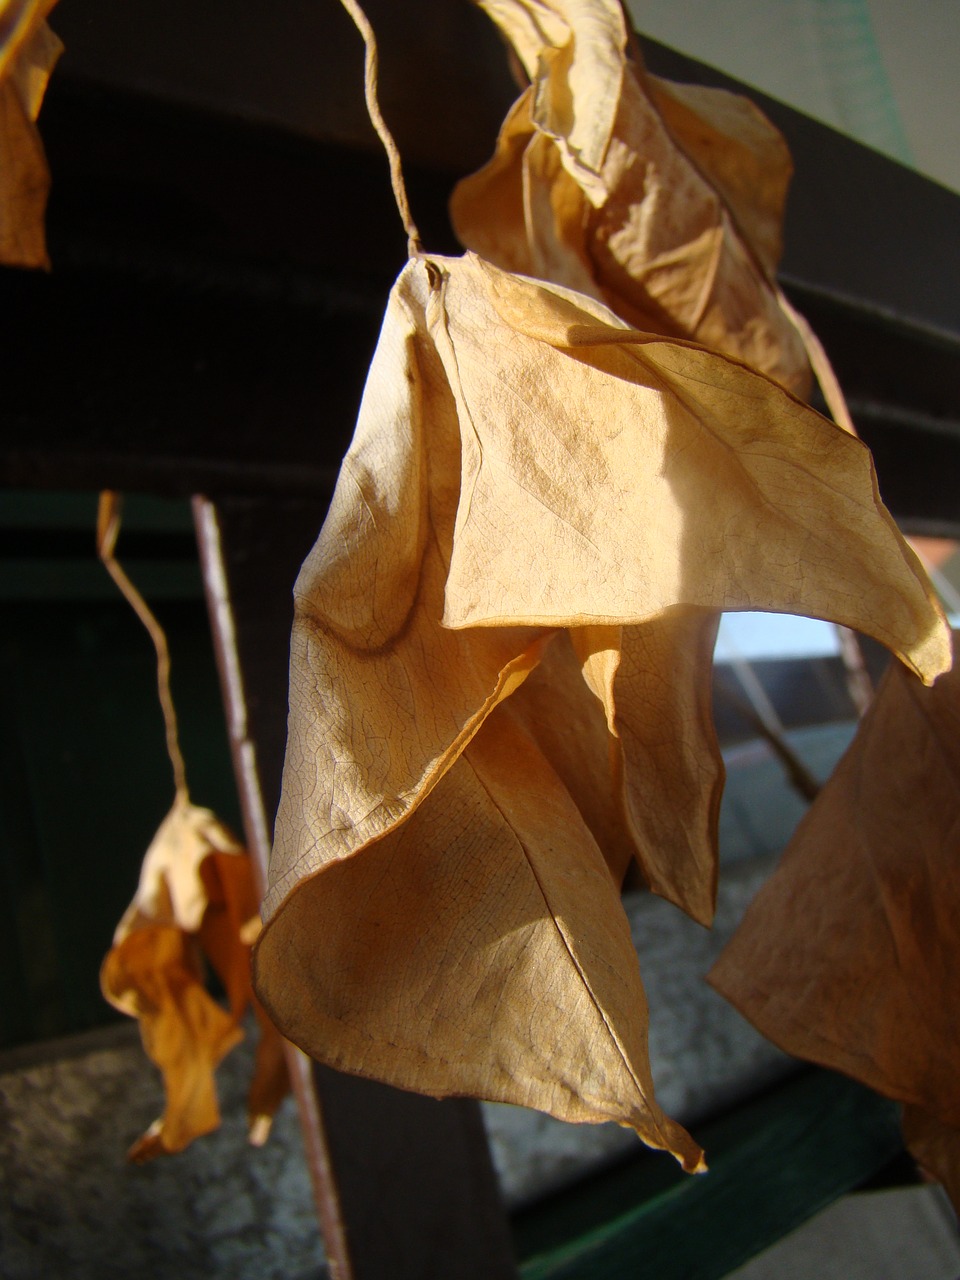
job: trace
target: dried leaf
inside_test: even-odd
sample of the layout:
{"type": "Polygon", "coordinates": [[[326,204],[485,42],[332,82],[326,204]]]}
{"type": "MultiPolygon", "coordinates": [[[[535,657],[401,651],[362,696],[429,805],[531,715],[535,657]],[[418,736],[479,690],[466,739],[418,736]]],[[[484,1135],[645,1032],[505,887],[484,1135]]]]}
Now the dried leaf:
{"type": "Polygon", "coordinates": [[[142,917],[156,923],[170,924],[186,932],[194,933],[199,930],[209,901],[202,871],[204,861],[215,852],[235,856],[245,852],[243,846],[211,810],[178,800],[161,824],[145,855],[135,896],[117,927],[115,941],[123,940],[142,917]]]}
{"type": "Polygon", "coordinates": [[[534,1106],[571,1120],[617,1119],[695,1168],[697,1147],[660,1113],[651,1097],[642,988],[616,890],[631,851],[659,890],[707,916],[715,873],[713,838],[721,770],[709,714],[709,654],[717,608],[796,609],[835,618],[881,638],[929,680],[950,662],[942,620],[922,572],[879,502],[867,449],[761,375],[703,348],[632,331],[602,306],[569,291],[510,276],[470,256],[411,261],[393,289],[358,423],[326,523],[297,583],[291,666],[290,732],[263,933],[255,951],[256,989],[279,1026],[312,1055],[342,1068],[434,1094],[471,1093],[534,1106]]]}
{"type": "Polygon", "coordinates": [[[450,207],[460,241],[504,269],[562,284],[594,296],[638,329],[689,338],[746,361],[803,396],[810,387],[810,371],[801,337],[780,304],[774,273],[779,257],[784,201],[793,166],[784,140],[752,103],[724,91],[675,85],[648,74],[626,54],[627,37],[620,3],[591,4],[554,0],[548,5],[526,0],[480,1],[512,42],[533,83],[507,117],[492,162],[457,187],[450,207]]]}
{"type": "MultiPolygon", "coordinates": [[[[957,960],[960,951],[960,673],[956,669],[928,690],[900,667],[889,671],[853,742],[787,848],[779,868],[751,905],[741,926],[710,975],[711,982],[772,1040],[790,1053],[837,1069],[908,1105],[922,1146],[956,1151],[954,1131],[960,1126],[957,960]]],[[[934,1168],[940,1158],[918,1152],[934,1168]]]]}
{"type": "Polygon", "coordinates": [[[145,1051],[162,1072],[167,1105],[164,1114],[129,1151],[128,1158],[139,1164],[160,1154],[180,1151],[197,1137],[218,1127],[220,1120],[213,1069],[243,1035],[234,1018],[205,992],[195,942],[174,926],[143,923],[109,951],[101,972],[101,986],[108,1000],[124,1012],[139,1019],[145,1051]]]}
{"type": "Polygon", "coordinates": [[[26,267],[49,266],[44,233],[44,219],[50,179],[42,143],[35,125],[50,74],[63,46],[44,21],[57,0],[8,0],[0,5],[0,263],[26,267]]]}
{"type": "Polygon", "coordinates": [[[960,1214],[960,1126],[945,1124],[923,1109],[915,1106],[906,1106],[903,1110],[902,1128],[906,1145],[922,1170],[930,1177],[942,1183],[956,1210],[960,1214]]]}
{"type": "Polygon", "coordinates": [[[655,1106],[645,1047],[646,1009],[635,952],[614,882],[576,807],[530,737],[514,722],[509,702],[483,726],[411,818],[357,858],[331,861],[323,875],[305,881],[265,931],[258,949],[258,985],[268,1009],[283,1009],[285,1030],[310,1052],[333,1065],[430,1094],[466,1093],[548,1109],[573,1121],[615,1120],[632,1126],[652,1145],[674,1150],[691,1169],[700,1162],[699,1148],[655,1106]]]}
{"type": "Polygon", "coordinates": [[[231,1014],[238,1024],[251,1004],[257,1019],[259,1030],[253,1076],[248,1095],[248,1124],[251,1142],[259,1146],[267,1139],[275,1111],[290,1089],[283,1039],[254,995],[252,987],[251,947],[260,930],[259,902],[254,884],[250,857],[215,850],[200,863],[200,873],[207,899],[197,936],[202,951],[221,981],[227,994],[231,1014]]]}
{"type": "Polygon", "coordinates": [[[108,1002],[139,1021],[145,1050],[163,1074],[166,1103],[164,1114],[131,1149],[127,1158],[139,1163],[164,1153],[176,1152],[220,1124],[214,1073],[219,1061],[244,1037],[239,1023],[252,1001],[262,1030],[249,1100],[251,1140],[262,1142],[269,1129],[269,1121],[289,1087],[281,1038],[252,994],[248,921],[258,917],[250,860],[244,848],[210,810],[199,808],[180,797],[161,825],[145,856],[136,896],[121,921],[101,971],[101,987],[108,1002]],[[225,1010],[206,992],[204,962],[210,962],[225,988],[230,1010],[225,1010]]]}
{"type": "Polygon", "coordinates": [[[706,181],[716,190],[739,232],[768,278],[773,280],[782,254],[782,229],[793,164],[785,139],[753,101],[739,94],[696,84],[678,84],[644,71],[641,81],[670,135],[706,181]]]}

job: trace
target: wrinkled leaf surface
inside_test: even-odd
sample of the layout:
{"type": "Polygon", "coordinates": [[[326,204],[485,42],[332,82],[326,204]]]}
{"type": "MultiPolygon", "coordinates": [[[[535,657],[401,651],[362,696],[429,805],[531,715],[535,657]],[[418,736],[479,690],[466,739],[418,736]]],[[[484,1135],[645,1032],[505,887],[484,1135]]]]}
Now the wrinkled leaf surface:
{"type": "Polygon", "coordinates": [[[718,607],[804,610],[845,621],[880,638],[930,679],[949,662],[949,646],[923,574],[879,502],[867,450],[765,377],[700,347],[636,332],[589,298],[515,277],[472,257],[411,261],[396,285],[329,517],[297,583],[288,749],[265,918],[255,957],[257,991],[285,1034],[324,1062],[432,1094],[470,1093],[539,1107],[569,1120],[616,1119],[696,1168],[697,1147],[657,1109],[648,1072],[644,997],[617,890],[631,855],[656,888],[702,918],[710,915],[715,874],[714,834],[721,770],[709,714],[710,654],[718,607]]]}
{"type": "Polygon", "coordinates": [[[506,118],[492,162],[457,187],[450,206],[460,241],[505,269],[549,280],[595,296],[638,329],[689,338],[746,361],[801,395],[809,389],[810,371],[801,336],[779,303],[774,274],[779,257],[784,204],[792,166],[786,142],[752,103],[725,91],[677,85],[647,74],[634,56],[630,59],[621,5],[503,0],[484,5],[512,42],[533,83],[506,118]]]}

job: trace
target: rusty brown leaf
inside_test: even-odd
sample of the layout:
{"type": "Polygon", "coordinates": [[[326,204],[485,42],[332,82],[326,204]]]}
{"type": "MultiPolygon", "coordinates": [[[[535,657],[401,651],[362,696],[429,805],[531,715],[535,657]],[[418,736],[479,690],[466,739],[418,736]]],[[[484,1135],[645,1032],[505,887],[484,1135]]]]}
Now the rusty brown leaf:
{"type": "Polygon", "coordinates": [[[960,1126],[945,1123],[929,1112],[917,1106],[908,1105],[903,1108],[902,1129],[906,1145],[921,1169],[927,1176],[942,1184],[953,1204],[955,1211],[960,1215],[960,1126]]]}
{"type": "Polygon", "coordinates": [[[113,945],[101,968],[101,987],[106,998],[119,1010],[139,1020],[145,1051],[162,1072],[166,1101],[164,1113],[132,1147],[127,1157],[138,1164],[162,1154],[176,1152],[220,1124],[214,1070],[225,1055],[244,1037],[240,1022],[253,1001],[261,1032],[248,1104],[251,1141],[263,1142],[269,1130],[270,1120],[289,1087],[281,1038],[252,994],[250,948],[259,918],[249,856],[229,830],[209,811],[178,797],[145,856],[137,893],[117,928],[113,945]],[[207,962],[222,981],[229,1007],[225,1010],[206,990],[207,962]]]}
{"type": "Polygon", "coordinates": [[[803,396],[810,387],[810,369],[801,335],[782,305],[774,274],[780,256],[783,209],[793,164],[782,136],[750,101],[725,91],[673,84],[647,73],[630,45],[621,6],[609,0],[589,4],[565,0],[479,0],[512,43],[532,82],[508,115],[490,164],[458,185],[450,206],[461,242],[503,268],[569,286],[601,300],[637,329],[688,338],[745,361],[803,396]]]}
{"type": "Polygon", "coordinates": [[[960,1126],[957,960],[960,947],[960,673],[956,669],[928,689],[899,666],[887,674],[852,744],[788,846],[778,869],[748,910],[743,923],[710,975],[710,981],[773,1041],[792,1054],[840,1070],[907,1105],[907,1132],[919,1159],[957,1189],[957,1130],[960,1126]]]}
{"type": "Polygon", "coordinates": [[[925,576],[879,501],[868,450],[768,378],[701,346],[631,330],[603,305],[570,290],[517,277],[468,254],[462,259],[414,257],[394,286],[356,429],[322,533],[298,579],[292,651],[290,731],[263,934],[255,951],[256,989],[279,1026],[312,1055],[344,1069],[438,1095],[464,1092],[538,1107],[570,1120],[616,1119],[696,1168],[697,1146],[656,1107],[648,1068],[644,995],[617,891],[624,864],[633,855],[654,887],[701,918],[710,915],[715,870],[714,830],[721,772],[709,711],[710,652],[718,608],[767,608],[833,617],[879,638],[929,681],[949,664],[949,641],[925,576]]]}
{"type": "Polygon", "coordinates": [[[26,267],[49,266],[45,240],[44,219],[50,179],[43,146],[35,124],[52,69],[63,48],[45,21],[57,0],[8,0],[0,5],[0,263],[26,267]]]}
{"type": "Polygon", "coordinates": [[[200,957],[194,939],[173,925],[143,923],[111,948],[101,969],[101,985],[106,998],[122,1011],[139,1020],[145,1052],[162,1071],[166,1102],[164,1113],[129,1150],[128,1159],[139,1164],[158,1155],[179,1152],[194,1139],[217,1128],[220,1118],[213,1072],[222,1057],[242,1039],[242,1032],[233,1017],[208,995],[204,987],[200,957]]]}

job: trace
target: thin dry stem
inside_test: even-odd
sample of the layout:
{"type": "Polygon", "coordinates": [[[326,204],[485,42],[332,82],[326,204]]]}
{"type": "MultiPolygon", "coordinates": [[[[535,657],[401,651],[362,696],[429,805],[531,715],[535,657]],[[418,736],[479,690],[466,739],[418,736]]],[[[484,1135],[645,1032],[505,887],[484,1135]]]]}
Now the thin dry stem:
{"type": "Polygon", "coordinates": [[[159,699],[164,719],[167,751],[172,766],[177,799],[185,802],[189,800],[184,761],[179,743],[177,720],[170,684],[170,657],[166,634],[144,599],[116,559],[114,553],[120,526],[120,497],[112,491],[105,491],[100,494],[97,525],[97,548],[100,558],[108,572],[146,629],[153,642],[157,657],[157,678],[159,699]]]}
{"type": "MultiPolygon", "coordinates": [[[[794,308],[782,291],[778,289],[778,300],[781,308],[799,334],[830,413],[836,423],[853,436],[858,435],[847,405],[845,397],[832,365],[817,335],[803,315],[794,308]]],[[[863,654],[858,635],[851,629],[838,624],[836,628],[840,643],[848,691],[859,715],[863,716],[872,701],[874,689],[863,654]]]]}
{"type": "Polygon", "coordinates": [[[778,300],[781,308],[796,330],[802,341],[812,368],[831,415],[836,423],[854,437],[858,434],[849,411],[846,400],[829,358],[818,337],[804,316],[793,307],[782,291],[778,289],[778,300]]]}
{"type": "MultiPolygon", "coordinates": [[[[754,702],[754,691],[750,683],[744,685],[749,699],[742,697],[723,679],[717,681],[715,687],[718,695],[736,710],[739,715],[768,743],[783,767],[789,783],[805,802],[811,803],[819,794],[820,784],[812,774],[786,739],[783,727],[775,715],[772,722],[764,710],[754,702]]],[[[742,677],[742,671],[739,667],[736,672],[742,677]]]]}
{"type": "Polygon", "coordinates": [[[408,253],[412,258],[423,252],[420,237],[411,213],[402,172],[401,160],[396,143],[381,113],[378,100],[378,52],[375,34],[366,15],[356,0],[340,0],[343,7],[351,17],[363,38],[365,46],[365,69],[364,88],[366,105],[370,119],[384,147],[389,163],[392,188],[399,213],[408,237],[408,253]]]}
{"type": "Polygon", "coordinates": [[[864,715],[873,701],[874,687],[865,659],[859,637],[855,631],[838,623],[836,629],[838,637],[848,693],[860,718],[864,715]]]}

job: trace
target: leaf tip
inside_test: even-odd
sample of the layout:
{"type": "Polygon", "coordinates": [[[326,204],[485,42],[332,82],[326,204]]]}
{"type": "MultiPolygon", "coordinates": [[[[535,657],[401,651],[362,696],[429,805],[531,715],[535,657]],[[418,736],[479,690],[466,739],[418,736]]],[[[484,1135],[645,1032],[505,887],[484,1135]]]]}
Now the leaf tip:
{"type": "Polygon", "coordinates": [[[265,1114],[258,1114],[249,1116],[248,1135],[248,1144],[254,1147],[260,1147],[265,1145],[271,1131],[273,1116],[265,1114]]]}

